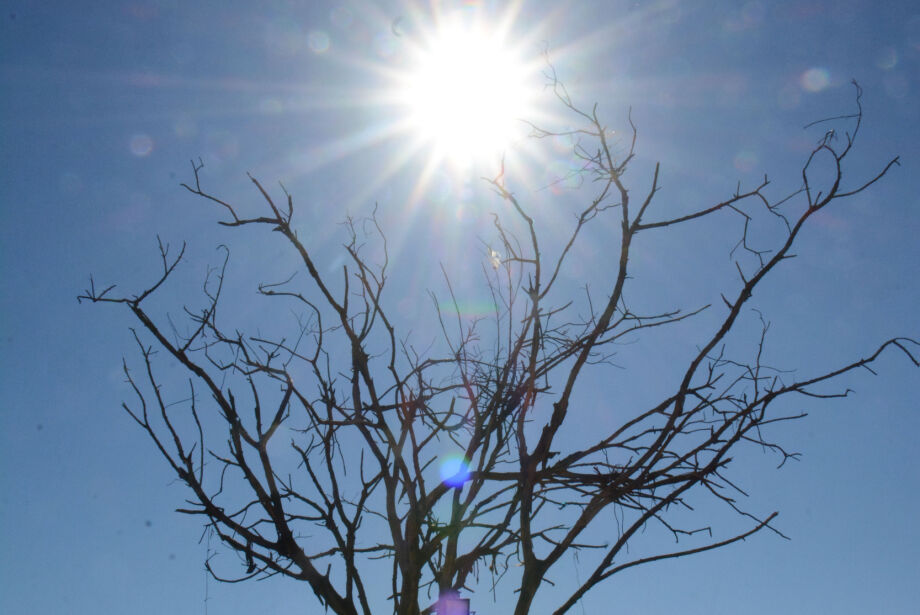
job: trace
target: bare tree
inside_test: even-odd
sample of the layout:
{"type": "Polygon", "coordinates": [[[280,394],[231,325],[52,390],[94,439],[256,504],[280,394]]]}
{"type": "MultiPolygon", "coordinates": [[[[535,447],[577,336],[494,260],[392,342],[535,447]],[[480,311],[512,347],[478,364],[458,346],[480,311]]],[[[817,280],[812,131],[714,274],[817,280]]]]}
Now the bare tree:
{"type": "Polygon", "coordinates": [[[183,187],[219,207],[226,227],[266,227],[293,251],[306,276],[259,284],[259,293],[296,309],[300,322],[287,337],[242,332],[224,325],[226,260],[207,277],[202,310],[185,309],[185,331],[147,306],[166,284],[184,257],[160,243],[162,275],[135,296],[90,286],[80,299],[124,305],[140,323],[134,335],[143,361],[140,373],[123,368],[137,399],[123,405],[192,493],[183,514],[201,515],[226,546],[240,555],[243,573],[230,579],[207,567],[221,581],[281,575],[307,582],[321,603],[339,615],[379,613],[386,599],[398,615],[444,612],[435,601],[474,586],[509,587],[517,591],[515,613],[566,612],[588,591],[625,568],[727,546],[771,526],[777,513],[754,514],[740,507],[737,487],[727,474],[732,455],[751,444],[775,451],[782,462],[795,455],[769,436],[774,423],[803,417],[780,406],[789,397],[837,398],[849,391],[824,387],[873,362],[887,349],[897,349],[918,366],[917,340],[891,338],[862,358],[799,378],[761,363],[767,321],[745,360],[730,357],[725,345],[756,288],[790,256],[804,226],[817,212],[870,187],[899,162],[896,157],[853,183],[846,171],[863,119],[858,85],[855,113],[821,121],[830,127],[803,162],[800,188],[780,199],[768,197],[768,179],[712,205],[664,220],[653,215],[660,176],[656,164],[648,190],[636,198],[624,182],[636,152],[637,130],[630,118],[627,142],[615,146],[595,110],[579,109],[555,78],[551,83],[560,102],[583,126],[561,133],[534,127],[534,137],[571,137],[582,177],[595,191],[577,212],[566,240],[546,252],[537,215],[506,185],[504,173],[488,181],[506,208],[493,218],[497,250],[487,246],[483,269],[496,308],[491,318],[463,319],[445,271],[449,303],[435,301],[439,343],[422,352],[396,330],[400,323],[385,292],[389,277],[386,241],[376,217],[347,223],[346,264],[332,276],[297,233],[293,200],[286,190],[280,203],[252,176],[265,211],[256,217],[202,187],[202,163],[193,163],[194,182],[183,187]],[[741,230],[733,257],[740,283],[711,306],[646,314],[632,310],[625,291],[644,282],[631,277],[630,255],[637,237],[721,215],[737,216],[741,230]],[[711,319],[696,329],[698,346],[680,368],[675,382],[662,379],[654,404],[619,411],[615,428],[564,431],[589,371],[608,369],[615,343],[695,317],[707,309],[711,319]],[[609,276],[596,301],[588,288],[581,300],[560,282],[587,227],[603,216],[615,217],[620,236],[611,239],[609,276]],[[738,511],[747,527],[721,538],[708,526],[687,528],[676,513],[692,491],[738,511]],[[592,568],[556,605],[536,608],[533,600],[564,555],[583,550],[592,568]],[[678,539],[676,547],[635,556],[626,549],[641,529],[657,524],[678,539]],[[156,368],[158,351],[187,371],[189,393],[168,392],[156,368]],[[753,246],[749,232],[764,216],[781,223],[782,235],[769,250],[753,246]],[[447,473],[437,471],[446,442],[464,454],[447,473]],[[830,173],[814,174],[818,162],[829,163],[830,173]],[[369,240],[381,258],[365,257],[369,240]]]}

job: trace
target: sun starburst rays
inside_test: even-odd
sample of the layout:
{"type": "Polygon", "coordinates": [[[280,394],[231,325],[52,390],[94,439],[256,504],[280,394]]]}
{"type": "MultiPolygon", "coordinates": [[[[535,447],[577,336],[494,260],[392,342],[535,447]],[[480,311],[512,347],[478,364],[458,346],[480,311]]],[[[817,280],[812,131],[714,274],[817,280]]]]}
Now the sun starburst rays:
{"type": "Polygon", "coordinates": [[[522,183],[539,187],[547,161],[545,148],[525,145],[530,128],[526,121],[541,122],[540,109],[545,97],[545,60],[541,52],[545,22],[528,27],[518,21],[520,3],[514,0],[497,12],[479,4],[448,13],[433,9],[414,9],[412,4],[397,18],[380,9],[373,17],[375,28],[393,38],[390,54],[378,57],[334,46],[322,57],[351,76],[347,88],[329,82],[299,103],[288,103],[289,113],[329,113],[328,135],[313,138],[284,157],[289,183],[343,163],[353,167],[355,180],[327,215],[361,211],[382,196],[387,186],[404,186],[399,215],[408,229],[421,206],[434,205],[459,218],[467,214],[477,193],[476,178],[494,177],[505,167],[522,183]]]}
{"type": "Polygon", "coordinates": [[[527,67],[509,51],[498,36],[474,27],[451,24],[443,26],[416,54],[415,65],[404,78],[402,93],[415,132],[431,144],[433,156],[459,164],[467,163],[477,158],[494,157],[511,144],[521,130],[520,119],[526,115],[530,96],[527,87],[527,67]]]}

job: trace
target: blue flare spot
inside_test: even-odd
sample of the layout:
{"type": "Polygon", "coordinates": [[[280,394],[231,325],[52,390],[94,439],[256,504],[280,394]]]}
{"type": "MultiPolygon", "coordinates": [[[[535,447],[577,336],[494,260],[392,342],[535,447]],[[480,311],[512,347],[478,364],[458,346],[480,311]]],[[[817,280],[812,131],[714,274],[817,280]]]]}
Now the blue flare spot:
{"type": "Polygon", "coordinates": [[[465,482],[469,479],[470,472],[469,467],[469,463],[462,455],[456,454],[451,454],[442,458],[440,465],[440,476],[443,482],[452,487],[462,487],[465,482]]]}

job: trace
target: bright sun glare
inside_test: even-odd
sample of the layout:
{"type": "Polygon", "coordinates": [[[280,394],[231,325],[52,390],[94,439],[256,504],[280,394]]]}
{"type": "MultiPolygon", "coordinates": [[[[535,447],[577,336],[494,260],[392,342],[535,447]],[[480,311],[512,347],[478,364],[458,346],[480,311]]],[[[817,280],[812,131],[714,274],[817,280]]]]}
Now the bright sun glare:
{"type": "Polygon", "coordinates": [[[491,158],[500,154],[522,130],[521,119],[526,116],[529,101],[526,64],[516,57],[498,34],[489,33],[483,29],[455,24],[439,28],[417,52],[415,65],[408,77],[404,92],[409,110],[413,133],[433,146],[437,157],[459,164],[466,164],[478,159],[491,158]]]}

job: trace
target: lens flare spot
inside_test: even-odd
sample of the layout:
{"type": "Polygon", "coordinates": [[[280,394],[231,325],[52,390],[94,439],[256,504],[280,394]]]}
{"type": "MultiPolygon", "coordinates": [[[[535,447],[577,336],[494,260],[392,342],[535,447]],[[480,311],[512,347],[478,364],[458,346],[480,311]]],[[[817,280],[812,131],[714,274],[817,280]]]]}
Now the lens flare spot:
{"type": "Polygon", "coordinates": [[[814,67],[805,71],[801,76],[799,82],[803,89],[810,92],[819,92],[827,88],[830,84],[830,74],[827,69],[819,67],[814,67]]]}
{"type": "Polygon", "coordinates": [[[146,134],[140,133],[132,136],[129,143],[129,149],[134,156],[141,157],[146,157],[152,152],[154,145],[152,138],[146,134]]]}
{"type": "Polygon", "coordinates": [[[313,30],[308,33],[308,45],[313,52],[319,54],[325,53],[330,48],[331,42],[329,35],[325,31],[319,30],[313,30]]]}
{"type": "Polygon", "coordinates": [[[442,481],[449,486],[454,487],[462,487],[465,482],[469,479],[470,472],[469,467],[469,463],[462,454],[450,454],[443,457],[440,464],[440,476],[442,481]]]}
{"type": "Polygon", "coordinates": [[[748,150],[743,150],[734,155],[733,164],[736,169],[744,173],[749,173],[756,167],[759,161],[757,154],[755,152],[748,150]]]}
{"type": "Polygon", "coordinates": [[[878,53],[876,60],[876,66],[883,70],[891,70],[898,64],[898,55],[896,50],[892,47],[885,47],[878,53]]]}
{"type": "Polygon", "coordinates": [[[470,599],[460,598],[457,592],[449,591],[442,594],[436,604],[434,610],[437,615],[464,615],[470,612],[470,599]]]}

